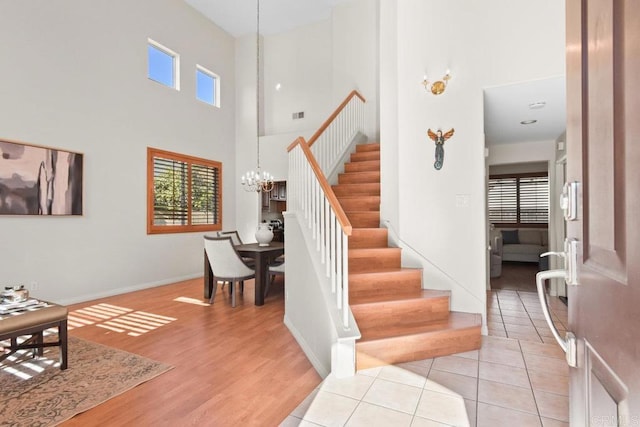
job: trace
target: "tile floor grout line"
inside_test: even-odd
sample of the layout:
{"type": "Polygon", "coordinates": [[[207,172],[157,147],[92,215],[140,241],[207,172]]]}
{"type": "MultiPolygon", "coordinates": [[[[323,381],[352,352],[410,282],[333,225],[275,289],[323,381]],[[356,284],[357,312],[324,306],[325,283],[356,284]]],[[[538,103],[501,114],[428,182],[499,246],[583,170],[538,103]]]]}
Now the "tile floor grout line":
{"type": "Polygon", "coordinates": [[[500,299],[498,294],[496,294],[496,298],[498,306],[498,309],[500,313],[500,320],[502,324],[502,328],[504,333],[505,333],[505,337],[507,335],[506,328],[504,320],[502,313],[502,307],[501,309],[500,299]]]}
{"type": "MultiPolygon", "coordinates": [[[[425,390],[424,387],[423,387],[421,391],[414,410],[412,419],[411,424],[412,425],[417,415],[417,410],[425,390]]],[[[425,384],[426,386],[426,382],[425,380],[425,384]]],[[[427,378],[428,380],[428,375],[427,378]]]]}
{"type": "MultiPolygon", "coordinates": [[[[539,421],[542,426],[542,417],[532,382],[530,373],[533,371],[529,369],[524,356],[525,352],[522,345],[522,341],[526,341],[529,342],[529,340],[521,340],[521,339],[508,336],[508,332],[506,332],[507,336],[507,339],[516,339],[523,359],[525,371],[528,379],[531,392],[536,409],[539,421]]],[[[520,292],[531,293],[526,291],[514,290],[515,295],[517,295],[521,305],[524,309],[527,317],[533,325],[542,344],[548,344],[538,330],[545,327],[539,327],[533,322],[533,318],[531,318],[531,314],[524,303],[523,296],[520,292]]],[[[502,312],[502,308],[500,294],[496,292],[496,298],[499,308],[505,331],[506,331],[506,326],[504,326],[504,320],[502,312]]],[[[478,399],[476,402],[476,424],[478,421],[478,408],[480,402],[478,393],[478,399]]],[[[494,405],[494,406],[500,407],[517,411],[522,413],[533,414],[517,409],[504,407],[500,405],[494,405]]],[[[550,310],[558,319],[560,324],[564,325],[560,319],[560,316],[549,306],[550,310]]],[[[553,357],[537,354],[533,354],[533,355],[550,359],[554,359],[553,357]]],[[[553,417],[544,417],[563,422],[567,422],[553,417]]],[[[554,393],[549,393],[559,397],[567,397],[560,394],[554,393]]],[[[492,403],[481,402],[488,405],[493,405],[492,403]]],[[[478,383],[480,378],[478,374],[478,383]]],[[[548,324],[544,326],[548,328],[548,324]]]]}
{"type": "MultiPolygon", "coordinates": [[[[532,319],[530,314],[529,311],[526,306],[524,306],[524,303],[520,294],[520,291],[518,291],[518,297],[523,303],[524,308],[531,323],[533,324],[533,319],[532,319]]],[[[537,328],[534,323],[534,328],[541,342],[544,343],[544,341],[537,328]]],[[[546,302],[546,297],[545,300],[546,302]]],[[[524,359],[524,354],[523,357],[524,359]]]]}
{"type": "Polygon", "coordinates": [[[537,413],[538,413],[538,417],[542,425],[542,418],[536,397],[533,387],[533,384],[530,377],[529,370],[524,354],[522,346],[520,340],[518,340],[518,344],[525,364],[525,369],[529,382],[531,393],[532,394],[537,413]]]}

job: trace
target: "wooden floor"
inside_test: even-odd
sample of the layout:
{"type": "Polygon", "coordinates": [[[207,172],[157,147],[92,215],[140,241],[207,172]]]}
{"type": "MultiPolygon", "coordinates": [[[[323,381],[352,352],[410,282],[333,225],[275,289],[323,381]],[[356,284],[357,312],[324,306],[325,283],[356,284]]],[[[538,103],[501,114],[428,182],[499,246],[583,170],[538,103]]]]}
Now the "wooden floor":
{"type": "MultiPolygon", "coordinates": [[[[144,328],[134,327],[132,334],[106,329],[95,324],[70,329],[70,334],[170,364],[174,369],[66,422],[64,426],[233,426],[277,426],[322,381],[284,324],[283,284],[280,277],[271,289],[263,307],[255,307],[253,297],[253,280],[246,283],[244,295],[239,295],[237,308],[231,309],[227,286],[222,293],[220,287],[213,306],[197,305],[203,301],[203,278],[69,306],[71,324],[75,316],[73,311],[102,303],[141,312],[136,315],[144,320],[155,314],[165,325],[141,334],[144,328]],[[174,301],[178,297],[191,298],[192,302],[174,301]]],[[[102,305],[97,311],[113,309],[102,305]]],[[[97,323],[105,324],[106,318],[97,323]]]]}
{"type": "Polygon", "coordinates": [[[494,290],[504,289],[531,292],[537,292],[535,280],[536,274],[539,270],[537,263],[518,262],[502,262],[502,273],[500,277],[490,279],[491,289],[494,290]]]}

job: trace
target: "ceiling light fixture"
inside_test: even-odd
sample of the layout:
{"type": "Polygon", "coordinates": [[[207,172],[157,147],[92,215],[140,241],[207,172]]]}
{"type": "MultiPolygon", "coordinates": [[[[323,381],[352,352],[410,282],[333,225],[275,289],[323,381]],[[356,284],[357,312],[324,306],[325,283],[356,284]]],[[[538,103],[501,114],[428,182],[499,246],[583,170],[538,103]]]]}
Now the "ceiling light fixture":
{"type": "Polygon", "coordinates": [[[519,123],[523,125],[528,125],[533,124],[537,122],[537,120],[533,119],[529,119],[531,120],[524,120],[519,123]]]}
{"type": "Polygon", "coordinates": [[[545,107],[546,106],[546,102],[544,101],[537,101],[539,102],[534,102],[529,104],[529,108],[532,109],[540,109],[545,107]]]}
{"type": "Polygon", "coordinates": [[[246,192],[269,192],[273,190],[274,186],[274,176],[265,171],[261,171],[260,164],[260,113],[260,33],[259,4],[260,0],[257,0],[257,18],[256,47],[257,56],[256,59],[256,129],[257,161],[257,169],[254,171],[249,171],[241,177],[241,182],[246,192]]]}

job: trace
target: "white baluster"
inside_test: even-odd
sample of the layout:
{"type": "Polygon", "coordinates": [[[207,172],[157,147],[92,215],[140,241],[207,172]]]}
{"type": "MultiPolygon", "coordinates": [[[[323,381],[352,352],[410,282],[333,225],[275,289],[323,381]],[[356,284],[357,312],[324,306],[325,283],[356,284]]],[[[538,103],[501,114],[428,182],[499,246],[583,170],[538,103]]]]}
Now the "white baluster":
{"type": "Polygon", "coordinates": [[[348,260],[348,236],[342,231],[342,236],[343,258],[342,262],[343,276],[343,324],[345,328],[349,329],[349,295],[348,260]]]}
{"type": "Polygon", "coordinates": [[[330,278],[330,235],[331,231],[330,222],[330,205],[327,200],[325,208],[325,230],[326,228],[325,237],[325,249],[326,253],[325,257],[326,261],[326,276],[330,278]]]}
{"type": "Polygon", "coordinates": [[[336,291],[336,255],[335,257],[336,251],[336,235],[335,231],[336,227],[336,219],[335,212],[331,208],[331,216],[330,220],[331,228],[331,278],[332,292],[335,293],[336,291]]]}
{"type": "Polygon", "coordinates": [[[320,209],[320,222],[319,220],[320,228],[320,235],[318,240],[319,242],[319,249],[321,253],[321,263],[325,263],[325,237],[326,233],[325,222],[325,207],[328,202],[326,198],[322,192],[322,195],[320,209]]]}
{"type": "Polygon", "coordinates": [[[335,237],[336,241],[336,274],[337,276],[336,281],[337,285],[336,300],[338,306],[338,310],[342,308],[342,279],[343,275],[342,268],[342,241],[341,237],[342,231],[339,225],[336,220],[336,233],[335,237]]]}

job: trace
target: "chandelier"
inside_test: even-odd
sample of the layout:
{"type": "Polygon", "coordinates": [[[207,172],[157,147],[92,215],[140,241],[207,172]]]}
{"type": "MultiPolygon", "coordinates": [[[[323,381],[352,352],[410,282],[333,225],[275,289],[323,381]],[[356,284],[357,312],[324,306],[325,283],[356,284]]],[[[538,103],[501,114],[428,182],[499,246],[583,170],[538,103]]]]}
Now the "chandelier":
{"type": "Polygon", "coordinates": [[[273,190],[274,186],[274,176],[265,171],[261,171],[260,164],[260,112],[260,29],[259,6],[260,0],[256,0],[257,6],[257,15],[256,50],[257,54],[256,59],[256,136],[257,158],[257,169],[246,172],[241,178],[241,183],[246,192],[269,192],[273,190]]]}

